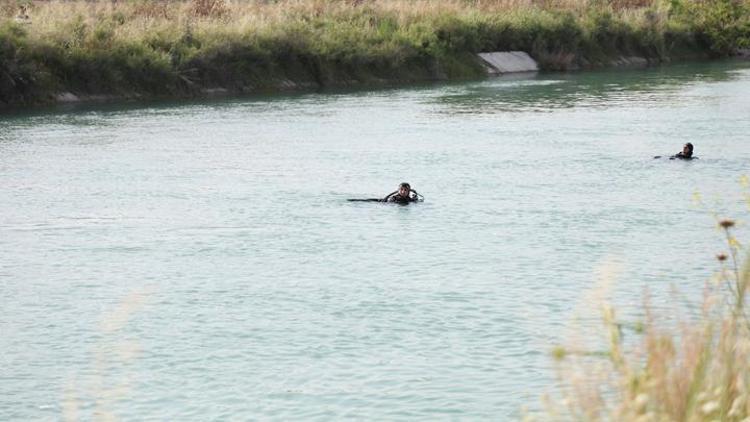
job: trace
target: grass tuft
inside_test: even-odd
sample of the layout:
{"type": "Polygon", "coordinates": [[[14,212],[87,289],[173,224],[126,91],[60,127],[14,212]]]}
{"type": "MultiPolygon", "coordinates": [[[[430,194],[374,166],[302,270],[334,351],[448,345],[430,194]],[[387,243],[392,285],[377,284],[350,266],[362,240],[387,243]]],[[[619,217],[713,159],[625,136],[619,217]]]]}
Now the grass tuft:
{"type": "Polygon", "coordinates": [[[717,255],[720,267],[718,275],[706,285],[703,304],[696,316],[663,319],[660,324],[647,300],[644,306],[646,321],[635,326],[636,339],[626,342],[623,333],[627,325],[618,320],[611,306],[604,304],[604,323],[608,348],[598,359],[595,354],[584,352],[570,353],[571,348],[555,347],[553,354],[560,370],[561,386],[559,400],[546,399],[549,409],[543,420],[550,416],[562,420],[616,421],[750,421],[750,319],[746,311],[747,292],[750,281],[750,254],[740,263],[741,246],[733,238],[734,220],[722,219],[717,222],[727,240],[729,252],[717,255]]]}

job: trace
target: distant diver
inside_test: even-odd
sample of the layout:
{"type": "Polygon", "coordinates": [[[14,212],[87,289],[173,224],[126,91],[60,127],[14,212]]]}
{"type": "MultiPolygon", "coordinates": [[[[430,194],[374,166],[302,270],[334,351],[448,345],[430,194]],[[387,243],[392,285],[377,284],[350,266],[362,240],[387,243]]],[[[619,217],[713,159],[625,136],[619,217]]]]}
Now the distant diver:
{"type": "MultiPolygon", "coordinates": [[[[693,155],[693,150],[694,148],[692,143],[688,142],[683,146],[683,150],[676,154],[669,157],[670,160],[676,160],[674,159],[685,160],[691,160],[698,159],[698,157],[693,155]]],[[[654,159],[662,158],[662,156],[655,156],[654,159]]]]}
{"type": "Polygon", "coordinates": [[[375,202],[394,203],[402,205],[406,205],[413,202],[424,202],[424,197],[416,191],[412,189],[409,183],[404,182],[400,184],[398,190],[392,192],[383,198],[355,199],[347,199],[351,202],[375,202]]]}
{"type": "Polygon", "coordinates": [[[693,150],[694,148],[692,144],[692,143],[687,142],[683,147],[683,151],[679,153],[670,157],[671,160],[676,159],[687,160],[698,159],[698,157],[694,157],[693,154],[693,150]]]}

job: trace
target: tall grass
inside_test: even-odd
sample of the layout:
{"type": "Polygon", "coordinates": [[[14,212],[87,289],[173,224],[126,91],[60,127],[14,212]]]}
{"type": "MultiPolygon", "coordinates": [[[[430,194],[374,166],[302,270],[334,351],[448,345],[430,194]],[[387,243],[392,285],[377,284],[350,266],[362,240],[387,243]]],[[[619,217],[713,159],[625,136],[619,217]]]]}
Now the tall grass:
{"type": "Polygon", "coordinates": [[[597,421],[750,421],[750,320],[748,312],[747,295],[750,284],[750,259],[733,236],[734,220],[723,219],[717,223],[727,242],[726,251],[717,255],[718,275],[705,286],[703,303],[694,316],[658,315],[647,301],[645,307],[645,321],[641,324],[626,324],[619,318],[611,305],[605,304],[603,310],[607,350],[599,353],[583,350],[574,345],[557,349],[555,355],[559,362],[561,384],[560,393],[555,400],[548,400],[548,414],[539,419],[597,421]],[[638,341],[625,342],[624,333],[635,334],[638,341]]]}
{"type": "Polygon", "coordinates": [[[540,61],[543,68],[554,69],[605,64],[613,57],[636,54],[661,61],[673,55],[694,54],[726,55],[747,42],[750,31],[749,0],[265,0],[249,1],[207,0],[32,1],[28,0],[0,0],[0,105],[43,101],[55,92],[68,91],[85,94],[144,95],[192,95],[208,88],[223,88],[235,91],[269,89],[292,85],[313,86],[401,80],[441,79],[482,76],[483,70],[472,53],[497,50],[525,50],[540,61]]]}

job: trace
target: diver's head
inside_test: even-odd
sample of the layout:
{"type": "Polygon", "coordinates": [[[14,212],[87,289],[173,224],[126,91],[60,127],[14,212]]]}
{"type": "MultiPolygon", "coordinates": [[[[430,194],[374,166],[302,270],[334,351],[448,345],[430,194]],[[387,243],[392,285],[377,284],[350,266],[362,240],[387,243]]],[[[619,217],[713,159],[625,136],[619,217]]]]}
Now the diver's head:
{"type": "Polygon", "coordinates": [[[691,157],[693,153],[693,147],[692,143],[689,143],[689,142],[685,144],[683,148],[683,155],[688,156],[686,157],[691,157]]]}
{"type": "Polygon", "coordinates": [[[398,190],[398,194],[403,197],[408,197],[411,191],[410,184],[405,182],[400,184],[398,190]]]}

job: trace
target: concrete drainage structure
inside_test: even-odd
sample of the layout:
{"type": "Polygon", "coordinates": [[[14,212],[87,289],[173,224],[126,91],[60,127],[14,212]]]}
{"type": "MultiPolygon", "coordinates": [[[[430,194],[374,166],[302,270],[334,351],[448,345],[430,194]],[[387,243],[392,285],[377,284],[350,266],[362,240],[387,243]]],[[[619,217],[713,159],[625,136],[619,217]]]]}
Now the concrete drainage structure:
{"type": "Polygon", "coordinates": [[[526,52],[518,51],[512,51],[510,52],[495,52],[479,53],[478,56],[484,63],[489,75],[498,75],[508,73],[531,72],[536,72],[539,70],[536,61],[529,56],[526,52]]]}

